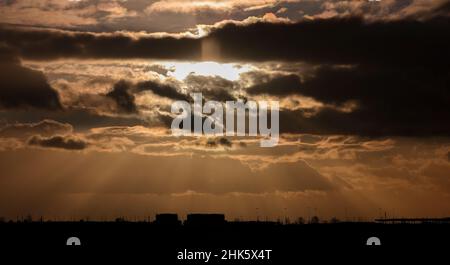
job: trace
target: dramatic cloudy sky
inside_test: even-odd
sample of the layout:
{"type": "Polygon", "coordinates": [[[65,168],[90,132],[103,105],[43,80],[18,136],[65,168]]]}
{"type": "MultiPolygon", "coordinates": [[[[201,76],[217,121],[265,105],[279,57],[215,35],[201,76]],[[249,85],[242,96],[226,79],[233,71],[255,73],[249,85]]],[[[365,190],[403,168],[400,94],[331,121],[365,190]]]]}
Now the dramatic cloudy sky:
{"type": "Polygon", "coordinates": [[[273,219],[287,215],[292,218],[318,215],[323,218],[376,218],[385,213],[389,216],[450,216],[450,2],[445,0],[382,0],[378,2],[325,0],[155,0],[0,0],[0,216],[14,218],[28,214],[50,218],[113,218],[117,216],[142,217],[161,212],[223,212],[230,219],[263,216],[273,219]],[[280,143],[274,148],[260,148],[258,137],[174,137],[169,130],[173,116],[169,109],[174,100],[190,100],[190,92],[202,92],[205,98],[222,102],[239,99],[258,100],[276,100],[280,102],[280,143]]]}

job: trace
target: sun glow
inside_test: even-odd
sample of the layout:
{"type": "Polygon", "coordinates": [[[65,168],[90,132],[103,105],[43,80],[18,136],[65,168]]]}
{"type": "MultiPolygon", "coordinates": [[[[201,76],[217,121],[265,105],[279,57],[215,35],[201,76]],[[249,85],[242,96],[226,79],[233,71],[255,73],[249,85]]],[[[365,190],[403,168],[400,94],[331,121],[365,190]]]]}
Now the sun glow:
{"type": "Polygon", "coordinates": [[[179,62],[173,63],[162,63],[166,68],[172,70],[167,74],[179,80],[183,80],[190,74],[200,75],[205,76],[219,76],[223,78],[227,79],[231,81],[235,81],[239,79],[241,73],[247,72],[252,70],[255,68],[249,65],[231,64],[232,63],[223,64],[215,62],[195,62],[197,63],[179,62]]]}

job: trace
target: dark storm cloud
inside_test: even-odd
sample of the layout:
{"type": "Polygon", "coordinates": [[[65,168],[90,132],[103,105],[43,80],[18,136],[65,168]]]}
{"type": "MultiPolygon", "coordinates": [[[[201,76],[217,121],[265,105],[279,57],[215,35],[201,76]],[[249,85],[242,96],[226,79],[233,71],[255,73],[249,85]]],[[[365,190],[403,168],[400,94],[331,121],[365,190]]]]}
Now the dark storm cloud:
{"type": "Polygon", "coordinates": [[[429,113],[431,107],[435,117],[444,114],[449,114],[450,108],[447,103],[450,101],[449,81],[450,83],[450,73],[446,67],[439,69],[429,69],[422,67],[383,67],[383,68],[363,66],[349,67],[329,67],[325,66],[318,69],[313,78],[305,80],[302,85],[298,86],[298,93],[309,96],[326,103],[337,104],[343,103],[349,100],[357,100],[361,102],[361,107],[369,107],[387,108],[390,110],[396,110],[392,115],[400,114],[403,116],[410,112],[415,115],[421,115],[414,112],[429,113]],[[397,112],[403,109],[402,113],[397,112]]]}
{"type": "MultiPolygon", "coordinates": [[[[230,23],[215,27],[207,38],[218,44],[222,60],[237,60],[260,61],[269,60],[304,61],[320,64],[313,76],[301,78],[295,75],[278,76],[266,79],[247,90],[250,94],[270,94],[280,96],[295,94],[308,96],[328,105],[314,113],[306,113],[302,110],[284,110],[280,113],[281,129],[290,132],[331,133],[348,133],[366,135],[449,135],[449,94],[448,90],[449,78],[448,66],[450,41],[446,33],[449,28],[449,19],[444,18],[421,21],[366,22],[356,18],[318,20],[293,23],[230,23]],[[340,108],[349,102],[356,102],[356,108],[345,112],[340,108]],[[338,67],[328,64],[347,64],[338,67]]],[[[0,32],[3,42],[22,57],[37,59],[54,59],[62,57],[89,58],[119,58],[148,57],[187,60],[201,60],[201,39],[148,36],[124,34],[97,34],[61,31],[35,30],[2,27],[0,32]]],[[[115,101],[122,112],[137,113],[134,94],[148,90],[159,96],[177,100],[187,100],[188,96],[180,92],[175,85],[151,81],[132,83],[120,81],[105,95],[115,101]]],[[[233,82],[217,77],[208,77],[189,75],[184,82],[195,91],[202,91],[207,99],[232,100],[233,82]]],[[[161,120],[167,123],[169,119],[161,115],[161,120]]]]}
{"type": "Polygon", "coordinates": [[[290,74],[292,75],[287,75],[279,76],[262,83],[256,84],[248,88],[247,91],[250,94],[268,94],[272,95],[283,96],[291,94],[297,94],[301,91],[299,89],[301,84],[301,80],[299,76],[294,74],[290,74]]]}
{"type": "Polygon", "coordinates": [[[430,20],[425,22],[409,21],[376,22],[370,23],[358,18],[346,18],[344,19],[336,19],[305,21],[293,24],[273,23],[258,23],[247,25],[239,25],[230,23],[212,32],[208,37],[220,44],[221,55],[228,59],[257,61],[276,60],[294,61],[298,60],[319,63],[351,64],[356,63],[411,65],[423,64],[430,65],[444,65],[449,57],[448,48],[450,41],[446,33],[450,27],[448,18],[430,20]]]}
{"type": "Polygon", "coordinates": [[[111,91],[106,94],[106,96],[112,99],[116,102],[119,112],[130,113],[137,113],[138,109],[135,102],[135,94],[145,91],[150,91],[159,96],[174,100],[184,100],[189,101],[190,99],[186,94],[180,93],[174,85],[168,84],[164,84],[154,80],[150,80],[134,83],[125,80],[121,80],[115,83],[111,91]]]}
{"type": "Polygon", "coordinates": [[[231,81],[223,78],[219,76],[203,76],[199,75],[189,74],[184,81],[193,92],[201,92],[206,99],[212,100],[223,101],[221,102],[228,101],[232,101],[236,98],[229,92],[234,88],[234,83],[231,81]]]}
{"type": "Polygon", "coordinates": [[[87,148],[88,144],[87,142],[81,139],[76,138],[67,136],[55,136],[47,138],[44,138],[40,136],[33,136],[33,137],[29,139],[28,144],[31,145],[44,147],[49,148],[55,148],[71,150],[82,150],[86,148],[87,148]]]}
{"type": "MultiPolygon", "coordinates": [[[[446,119],[433,117],[433,110],[426,110],[425,113],[420,113],[425,110],[414,110],[406,116],[401,116],[395,112],[398,108],[393,109],[388,106],[384,109],[369,109],[367,108],[357,109],[352,112],[344,112],[328,107],[323,108],[313,115],[301,110],[280,110],[280,131],[294,133],[329,134],[346,134],[377,137],[384,136],[446,136],[450,135],[450,127],[447,121],[449,117],[447,113],[446,119]]],[[[404,109],[400,111],[406,112],[404,109]]]]}
{"type": "Polygon", "coordinates": [[[119,111],[121,111],[127,113],[136,113],[137,111],[137,107],[135,103],[135,97],[130,91],[132,84],[126,81],[122,80],[115,84],[112,90],[106,94],[106,96],[112,98],[116,103],[118,107],[119,111]]]}
{"type": "Polygon", "coordinates": [[[450,27],[448,18],[435,18],[425,21],[409,21],[369,22],[359,18],[337,18],[335,19],[305,21],[294,23],[270,23],[266,22],[248,23],[229,23],[213,27],[211,33],[202,39],[169,36],[134,36],[118,33],[110,33],[98,34],[62,31],[37,30],[6,27],[0,28],[0,37],[8,45],[15,48],[22,57],[33,59],[55,59],[64,57],[87,58],[147,58],[193,60],[201,60],[202,40],[207,38],[208,42],[217,44],[223,61],[265,61],[269,60],[292,61],[306,61],[314,63],[352,64],[359,63],[381,64],[442,66],[447,64],[449,57],[448,49],[450,41],[446,33],[450,27]]]}
{"type": "Polygon", "coordinates": [[[23,108],[37,108],[42,109],[57,110],[62,108],[60,103],[58,94],[48,83],[43,73],[22,66],[13,53],[6,49],[0,48],[0,71],[0,108],[6,109],[23,108]]]}
{"type": "Polygon", "coordinates": [[[407,106],[413,106],[421,108],[434,106],[433,111],[442,110],[448,110],[449,90],[448,84],[450,80],[450,74],[446,68],[440,70],[421,67],[387,67],[382,68],[367,66],[338,67],[334,66],[321,66],[314,71],[313,76],[303,80],[296,74],[271,77],[261,77],[267,81],[248,87],[247,92],[252,95],[263,94],[282,96],[295,94],[308,96],[327,104],[341,104],[351,100],[357,100],[364,107],[373,106],[377,104],[390,105],[393,109],[396,105],[400,108],[407,106]]]}
{"type": "Polygon", "coordinates": [[[24,58],[40,60],[56,59],[61,58],[151,58],[168,59],[172,58],[187,59],[199,59],[201,48],[200,41],[196,39],[183,37],[179,38],[172,36],[142,36],[130,34],[112,33],[97,34],[84,32],[61,31],[0,26],[0,38],[9,46],[15,49],[24,58]]]}
{"type": "Polygon", "coordinates": [[[177,88],[173,85],[169,84],[163,84],[159,82],[151,80],[147,80],[149,81],[144,81],[137,83],[135,87],[137,92],[146,91],[151,91],[155,94],[159,96],[164,97],[175,100],[180,100],[191,101],[190,97],[182,93],[178,92],[177,88]]]}
{"type": "Polygon", "coordinates": [[[307,117],[309,112],[285,110],[280,119],[283,128],[288,131],[323,133],[336,133],[372,135],[450,135],[450,127],[447,122],[450,115],[450,92],[449,88],[450,76],[449,68],[435,69],[415,66],[409,67],[380,67],[361,65],[362,66],[344,67],[321,66],[314,72],[312,77],[307,78],[303,81],[297,75],[289,75],[273,78],[266,82],[252,86],[247,91],[251,94],[267,94],[279,96],[285,96],[296,94],[310,97],[327,105],[311,117],[307,117]],[[341,108],[348,104],[355,104],[352,108],[345,111],[341,108]]]}

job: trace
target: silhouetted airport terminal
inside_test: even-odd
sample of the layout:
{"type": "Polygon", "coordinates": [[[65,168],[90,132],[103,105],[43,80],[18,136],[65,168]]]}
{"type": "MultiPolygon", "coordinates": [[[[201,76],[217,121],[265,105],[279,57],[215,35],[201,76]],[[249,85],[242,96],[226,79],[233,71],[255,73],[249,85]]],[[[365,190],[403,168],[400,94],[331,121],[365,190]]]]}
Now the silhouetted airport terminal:
{"type": "Polygon", "coordinates": [[[164,213],[162,214],[156,214],[154,224],[163,225],[181,225],[181,221],[178,218],[178,214],[164,213]]]}

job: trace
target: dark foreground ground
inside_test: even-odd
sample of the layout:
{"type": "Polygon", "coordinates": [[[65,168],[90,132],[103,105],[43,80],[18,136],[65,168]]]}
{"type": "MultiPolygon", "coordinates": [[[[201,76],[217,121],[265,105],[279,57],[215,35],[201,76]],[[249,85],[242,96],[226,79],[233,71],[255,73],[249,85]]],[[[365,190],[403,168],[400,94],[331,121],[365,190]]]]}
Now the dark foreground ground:
{"type": "Polygon", "coordinates": [[[148,260],[162,260],[172,263],[206,264],[204,260],[198,259],[194,260],[188,259],[191,252],[211,251],[211,256],[207,264],[248,264],[252,263],[271,264],[277,264],[281,261],[294,261],[299,260],[311,250],[323,250],[340,248],[350,255],[355,252],[379,251],[381,249],[418,249],[422,248],[450,249],[450,224],[401,224],[353,223],[286,225],[259,222],[243,223],[228,223],[212,225],[162,225],[140,222],[21,222],[19,223],[0,223],[0,230],[1,242],[3,249],[10,248],[25,249],[32,248],[41,248],[49,250],[78,251],[88,251],[100,249],[142,251],[148,260]],[[66,240],[71,237],[79,237],[82,246],[66,246],[66,240]],[[366,242],[369,237],[379,237],[382,246],[367,246],[366,242]],[[269,258],[266,252],[261,256],[261,250],[271,250],[269,258]],[[248,250],[246,254],[238,255],[238,250],[248,250]],[[258,250],[258,258],[252,255],[258,250]],[[180,251],[183,255],[180,260],[180,251]]]}

